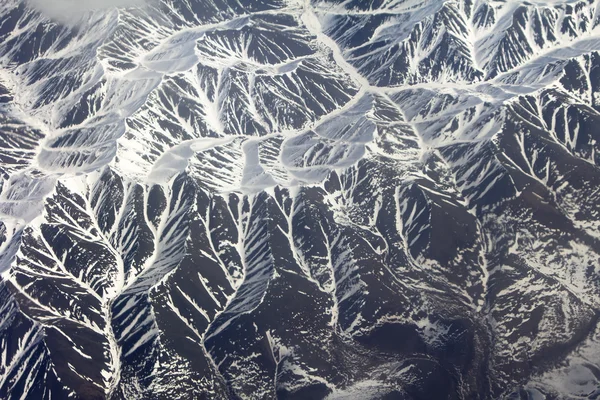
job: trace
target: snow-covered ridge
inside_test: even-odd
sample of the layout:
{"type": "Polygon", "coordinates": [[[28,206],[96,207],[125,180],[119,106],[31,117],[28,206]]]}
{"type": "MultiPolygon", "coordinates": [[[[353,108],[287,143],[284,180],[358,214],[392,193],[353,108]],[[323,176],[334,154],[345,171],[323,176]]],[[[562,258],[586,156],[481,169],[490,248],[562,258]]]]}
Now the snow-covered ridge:
{"type": "Polygon", "coordinates": [[[600,6],[597,1],[393,0],[157,0],[95,10],[77,10],[77,18],[55,20],[20,0],[5,0],[0,5],[0,178],[0,398],[329,398],[473,398],[590,396],[600,389],[596,326],[599,308],[600,212],[599,136],[600,108],[600,6]]]}

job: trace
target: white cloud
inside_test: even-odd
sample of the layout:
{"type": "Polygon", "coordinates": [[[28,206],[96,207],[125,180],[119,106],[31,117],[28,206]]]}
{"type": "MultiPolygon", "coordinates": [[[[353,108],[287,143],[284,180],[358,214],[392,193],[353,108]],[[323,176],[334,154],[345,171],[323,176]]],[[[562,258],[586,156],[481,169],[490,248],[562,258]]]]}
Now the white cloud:
{"type": "Polygon", "coordinates": [[[67,22],[80,17],[91,11],[96,11],[105,10],[117,7],[137,7],[145,4],[148,0],[28,0],[33,7],[52,18],[63,22],[67,22]]]}

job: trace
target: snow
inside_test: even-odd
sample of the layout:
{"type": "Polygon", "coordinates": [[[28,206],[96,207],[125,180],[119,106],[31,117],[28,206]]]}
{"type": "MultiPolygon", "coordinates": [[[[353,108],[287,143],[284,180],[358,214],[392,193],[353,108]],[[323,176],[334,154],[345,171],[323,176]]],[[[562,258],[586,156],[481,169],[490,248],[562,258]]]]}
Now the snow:
{"type": "MultiPolygon", "coordinates": [[[[60,374],[50,368],[53,348],[33,353],[43,340],[43,328],[58,330],[87,361],[93,353],[57,324],[62,320],[101,337],[105,355],[95,385],[109,395],[120,391],[142,395],[140,372],[153,368],[151,390],[178,391],[177,384],[155,383],[177,370],[192,379],[191,366],[171,343],[161,306],[188,330],[183,337],[205,357],[215,386],[226,382],[235,390],[267,373],[256,360],[270,356],[276,369],[258,395],[320,382],[331,391],[330,398],[375,397],[400,386],[379,380],[382,370],[342,371],[344,379],[334,376],[327,357],[302,345],[317,339],[325,355],[337,352],[336,339],[368,334],[381,324],[400,323],[415,327],[428,347],[443,346],[449,339],[449,327],[433,314],[455,313],[495,337],[489,356],[500,366],[536,355],[554,344],[567,346],[598,307],[597,254],[592,242],[599,234],[595,156],[598,143],[586,124],[598,117],[591,54],[600,50],[595,4],[586,4],[567,16],[566,1],[475,1],[473,7],[488,4],[496,19],[481,26],[463,3],[452,1],[387,0],[375,7],[372,2],[293,1],[225,4],[208,2],[201,16],[186,2],[161,1],[165,8],[133,7],[131,2],[111,2],[79,19],[73,15],[92,10],[89,1],[75,6],[64,29],[39,14],[30,14],[0,42],[0,81],[15,99],[0,105],[0,117],[7,116],[6,133],[0,132],[2,186],[0,193],[0,270],[14,308],[5,309],[0,324],[0,390],[24,377],[24,396],[35,396],[30,373],[60,374]],[[473,233],[473,243],[439,243],[452,252],[442,263],[431,234],[455,225],[473,233]],[[17,315],[33,324],[22,333],[12,359],[3,341],[17,315]],[[280,315],[278,299],[297,301],[315,314],[280,315]],[[568,90],[564,78],[567,63],[579,65],[581,88],[568,90]],[[185,284],[195,279],[206,294],[206,305],[185,284]],[[80,261],[87,245],[98,247],[98,260],[80,261]],[[323,242],[322,254],[314,258],[309,247],[313,235],[323,242]],[[552,228],[555,214],[571,221],[574,228],[552,228]],[[534,20],[543,14],[554,18],[542,32],[534,20]],[[144,351],[157,356],[144,365],[135,354],[144,351]],[[300,212],[308,215],[301,233],[294,223],[300,212]],[[551,208],[550,223],[537,214],[551,208]],[[537,322],[533,314],[540,304],[545,308],[537,322]],[[234,351],[223,354],[222,337],[234,351]],[[187,306],[203,318],[189,319],[187,306]],[[262,334],[267,347],[253,346],[262,334]],[[515,23],[517,9],[523,9],[523,20],[515,23]],[[57,200],[59,186],[68,193],[57,200]],[[290,294],[292,283],[303,287],[290,294]],[[48,41],[48,49],[32,45],[48,41]]],[[[580,397],[598,388],[593,365],[598,352],[593,335],[567,356],[565,364],[534,376],[526,389],[532,398],[543,398],[542,386],[580,397]]],[[[9,0],[0,5],[2,16],[18,2],[9,0]]],[[[362,364],[350,340],[345,352],[362,364]]],[[[410,374],[411,365],[398,369],[399,382],[410,374]]],[[[87,380],[74,364],[71,371],[87,380]]]]}

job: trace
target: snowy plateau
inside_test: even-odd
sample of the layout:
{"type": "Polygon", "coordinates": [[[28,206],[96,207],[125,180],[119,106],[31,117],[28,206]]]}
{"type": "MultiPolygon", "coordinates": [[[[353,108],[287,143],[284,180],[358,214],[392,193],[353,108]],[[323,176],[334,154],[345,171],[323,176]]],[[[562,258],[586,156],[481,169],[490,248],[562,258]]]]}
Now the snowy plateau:
{"type": "Polygon", "coordinates": [[[108,0],[0,0],[0,400],[386,399],[391,400],[500,399],[523,400],[600,399],[600,0],[108,0]]]}

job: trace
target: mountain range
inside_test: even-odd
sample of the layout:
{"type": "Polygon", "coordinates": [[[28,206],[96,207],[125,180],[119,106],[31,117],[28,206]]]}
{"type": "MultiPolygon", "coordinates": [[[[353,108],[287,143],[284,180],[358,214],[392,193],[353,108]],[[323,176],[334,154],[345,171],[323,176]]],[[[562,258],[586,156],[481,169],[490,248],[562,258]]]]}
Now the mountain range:
{"type": "Polygon", "coordinates": [[[600,0],[162,0],[57,13],[23,0],[0,1],[0,398],[5,400],[120,399],[520,399],[600,399],[600,0]]]}

